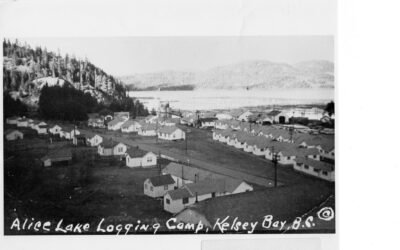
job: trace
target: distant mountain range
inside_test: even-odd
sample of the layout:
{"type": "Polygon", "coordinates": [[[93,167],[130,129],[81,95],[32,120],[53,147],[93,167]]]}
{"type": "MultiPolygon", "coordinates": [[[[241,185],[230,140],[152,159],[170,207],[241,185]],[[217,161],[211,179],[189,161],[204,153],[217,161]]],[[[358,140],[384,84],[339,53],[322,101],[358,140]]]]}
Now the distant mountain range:
{"type": "Polygon", "coordinates": [[[126,76],[119,78],[132,90],[150,90],[159,89],[163,90],[198,89],[282,89],[305,88],[334,88],[334,64],[329,61],[308,61],[295,64],[279,63],[261,60],[250,61],[212,68],[208,70],[195,72],[175,71],[167,71],[126,76]]]}

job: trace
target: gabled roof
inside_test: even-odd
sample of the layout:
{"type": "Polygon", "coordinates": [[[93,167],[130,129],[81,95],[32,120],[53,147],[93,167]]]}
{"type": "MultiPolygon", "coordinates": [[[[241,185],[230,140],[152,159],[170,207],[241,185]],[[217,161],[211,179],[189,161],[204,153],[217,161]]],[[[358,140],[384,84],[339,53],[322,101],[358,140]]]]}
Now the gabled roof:
{"type": "Polygon", "coordinates": [[[50,127],[48,128],[53,128],[57,126],[57,127],[62,128],[60,125],[56,124],[52,124],[48,126],[50,127]]]}
{"type": "Polygon", "coordinates": [[[242,110],[233,110],[228,113],[234,117],[237,117],[244,113],[242,110]]]}
{"type": "Polygon", "coordinates": [[[253,138],[252,134],[245,132],[237,132],[236,134],[236,138],[238,141],[243,143],[250,139],[251,141],[252,136],[253,138]]]}
{"type": "Polygon", "coordinates": [[[128,120],[122,124],[121,128],[128,128],[133,125],[138,124],[139,124],[138,121],[134,120],[128,120]]]}
{"type": "Polygon", "coordinates": [[[270,149],[272,152],[272,146],[275,153],[280,153],[284,156],[289,156],[304,157],[310,155],[318,155],[320,151],[316,148],[302,148],[297,145],[290,143],[273,141],[270,145],[270,149]]]}
{"type": "Polygon", "coordinates": [[[218,120],[218,118],[214,117],[208,117],[204,118],[200,118],[199,121],[202,122],[210,122],[218,120]]]}
{"type": "Polygon", "coordinates": [[[152,185],[156,187],[161,186],[173,184],[175,184],[175,182],[171,175],[170,174],[166,174],[166,175],[155,176],[148,179],[152,184],[152,185]]]}
{"type": "Polygon", "coordinates": [[[20,119],[20,117],[14,116],[6,118],[9,120],[16,120],[20,119]]]}
{"type": "Polygon", "coordinates": [[[334,166],[335,165],[320,161],[319,161],[304,157],[300,157],[295,160],[297,164],[304,164],[312,167],[315,169],[317,169],[325,171],[334,171],[334,166]]]}
{"type": "Polygon", "coordinates": [[[150,152],[148,152],[143,150],[138,147],[132,147],[128,149],[126,153],[126,154],[130,156],[128,157],[135,158],[143,157],[148,153],[150,152]]]}
{"type": "Polygon", "coordinates": [[[108,140],[104,140],[100,145],[105,148],[113,148],[117,145],[121,143],[121,144],[126,145],[120,142],[109,139],[108,140]]]}
{"type": "Polygon", "coordinates": [[[241,123],[240,124],[240,130],[244,131],[245,129],[250,130],[250,127],[253,125],[247,122],[243,122],[241,123]]]}
{"type": "Polygon", "coordinates": [[[172,200],[178,200],[184,198],[192,197],[192,194],[185,188],[181,188],[179,189],[173,190],[166,193],[171,197],[172,200]]]}
{"type": "Polygon", "coordinates": [[[176,131],[177,130],[181,130],[181,129],[175,126],[166,126],[159,128],[159,132],[162,133],[170,134],[176,131]]]}
{"type": "Polygon", "coordinates": [[[113,126],[118,124],[125,121],[123,120],[125,119],[118,117],[116,117],[116,118],[112,120],[107,124],[113,126]]]}
{"type": "Polygon", "coordinates": [[[215,133],[224,137],[228,136],[232,133],[233,133],[235,132],[231,129],[226,129],[224,130],[216,130],[215,133]]]}
{"type": "Polygon", "coordinates": [[[319,135],[303,134],[299,134],[294,137],[295,144],[300,144],[304,142],[309,146],[321,146],[322,149],[326,151],[330,151],[334,149],[334,136],[332,135],[319,135]]]}
{"type": "Polygon", "coordinates": [[[250,114],[249,115],[253,114],[253,112],[249,110],[242,112],[239,116],[246,114],[250,114]]]}
{"type": "Polygon", "coordinates": [[[271,145],[272,141],[271,139],[268,139],[264,137],[258,136],[256,137],[252,137],[254,138],[246,143],[249,145],[255,146],[259,149],[263,149],[267,148],[271,145]]]}
{"type": "Polygon", "coordinates": [[[172,175],[186,180],[195,181],[196,175],[198,179],[198,180],[211,179],[220,178],[225,176],[198,168],[193,167],[173,162],[171,162],[161,171],[165,174],[170,174],[172,175]]]}
{"type": "Polygon", "coordinates": [[[191,183],[185,184],[182,188],[175,190],[167,192],[171,197],[174,200],[191,197],[194,197],[206,194],[217,193],[223,193],[227,192],[232,193],[243,181],[227,177],[223,177],[216,179],[206,179],[195,183],[191,183]]]}
{"type": "Polygon", "coordinates": [[[274,117],[275,116],[281,113],[281,111],[277,110],[273,110],[271,111],[266,115],[274,117]]]}
{"type": "Polygon", "coordinates": [[[162,122],[167,123],[175,123],[175,124],[179,123],[181,119],[179,118],[169,118],[167,119],[166,119],[162,122]]]}
{"type": "Polygon", "coordinates": [[[10,134],[14,132],[22,133],[22,132],[16,129],[7,129],[5,132],[6,135],[10,134]]]}
{"type": "Polygon", "coordinates": [[[62,149],[53,150],[48,153],[48,154],[41,158],[42,162],[43,161],[48,159],[53,160],[61,158],[72,158],[72,153],[70,148],[60,148],[62,149]]]}
{"type": "Polygon", "coordinates": [[[155,124],[149,123],[144,124],[141,128],[141,130],[146,131],[153,131],[154,129],[154,132],[157,128],[157,125],[155,124]]]}
{"type": "Polygon", "coordinates": [[[198,195],[208,194],[214,192],[224,192],[223,187],[223,185],[219,185],[217,181],[211,180],[203,180],[205,181],[201,181],[194,183],[185,184],[184,188],[186,188],[192,195],[192,197],[198,195]]]}

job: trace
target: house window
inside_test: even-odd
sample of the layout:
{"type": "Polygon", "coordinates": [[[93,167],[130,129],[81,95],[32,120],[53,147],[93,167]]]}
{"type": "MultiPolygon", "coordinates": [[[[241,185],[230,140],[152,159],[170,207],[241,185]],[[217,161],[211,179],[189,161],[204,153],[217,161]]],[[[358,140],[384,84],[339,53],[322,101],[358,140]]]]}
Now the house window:
{"type": "Polygon", "coordinates": [[[314,168],[314,172],[317,172],[318,174],[319,170],[319,169],[314,168]]]}
{"type": "Polygon", "coordinates": [[[304,169],[309,169],[309,166],[308,165],[304,165],[304,169]]]}
{"type": "Polygon", "coordinates": [[[166,204],[170,204],[170,200],[168,199],[166,199],[166,204]]]}
{"type": "Polygon", "coordinates": [[[290,160],[291,157],[289,156],[288,155],[287,160],[290,160]]]}
{"type": "Polygon", "coordinates": [[[152,158],[151,157],[147,157],[147,162],[152,162],[152,158]]]}
{"type": "Polygon", "coordinates": [[[153,187],[151,185],[150,190],[151,191],[153,191],[153,187]]]}
{"type": "Polygon", "coordinates": [[[329,175],[328,174],[328,172],[326,171],[322,171],[322,174],[325,176],[329,175]]]}
{"type": "Polygon", "coordinates": [[[164,190],[168,190],[168,185],[164,185],[164,190]]]}
{"type": "Polygon", "coordinates": [[[187,198],[183,198],[182,201],[183,204],[187,204],[189,201],[189,199],[187,198]]]}

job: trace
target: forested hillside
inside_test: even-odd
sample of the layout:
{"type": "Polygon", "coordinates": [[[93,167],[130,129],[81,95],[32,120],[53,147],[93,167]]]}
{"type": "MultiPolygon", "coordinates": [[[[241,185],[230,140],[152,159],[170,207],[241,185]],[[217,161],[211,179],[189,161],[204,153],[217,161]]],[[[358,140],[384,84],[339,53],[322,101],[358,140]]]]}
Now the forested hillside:
{"type": "MultiPolygon", "coordinates": [[[[41,47],[32,48],[26,44],[22,44],[17,40],[13,42],[9,40],[3,40],[3,87],[4,95],[9,96],[13,99],[25,105],[29,110],[40,110],[42,114],[47,114],[54,113],[54,110],[48,112],[44,111],[43,107],[39,107],[39,102],[42,91],[46,85],[48,88],[59,87],[53,92],[51,90],[46,93],[70,93],[68,97],[60,96],[59,102],[66,101],[70,104],[74,102],[78,102],[78,106],[85,105],[81,110],[92,112],[101,109],[108,109],[131,108],[131,110],[124,110],[140,115],[148,114],[142,104],[137,101],[133,101],[126,97],[126,89],[122,82],[93,64],[88,59],[80,59],[72,55],[67,54],[63,56],[59,52],[55,53],[41,47]],[[80,102],[83,98],[83,93],[88,100],[85,102],[80,102]],[[64,88],[72,88],[78,91],[68,91],[64,88]],[[78,94],[78,92],[82,92],[82,96],[78,94]]],[[[46,98],[56,99],[46,95],[46,98]]],[[[64,109],[69,107],[64,105],[64,109]]],[[[51,104],[46,106],[50,108],[51,104]]],[[[74,110],[80,110],[75,107],[74,110]]],[[[46,100],[44,103],[49,104],[46,100]]]]}

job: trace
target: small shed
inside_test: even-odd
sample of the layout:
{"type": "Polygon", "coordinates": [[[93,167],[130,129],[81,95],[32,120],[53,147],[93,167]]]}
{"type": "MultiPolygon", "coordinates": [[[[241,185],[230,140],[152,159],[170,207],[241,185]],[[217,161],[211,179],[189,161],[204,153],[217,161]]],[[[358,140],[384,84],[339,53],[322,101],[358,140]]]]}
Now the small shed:
{"type": "Polygon", "coordinates": [[[64,165],[68,165],[72,160],[72,153],[70,149],[66,148],[60,148],[62,149],[58,149],[50,151],[48,154],[41,158],[42,163],[44,167],[48,167],[57,164],[64,165]]]}
{"type": "Polygon", "coordinates": [[[21,131],[17,130],[7,130],[5,133],[6,140],[8,141],[12,141],[16,140],[23,139],[24,134],[21,131]]]}

